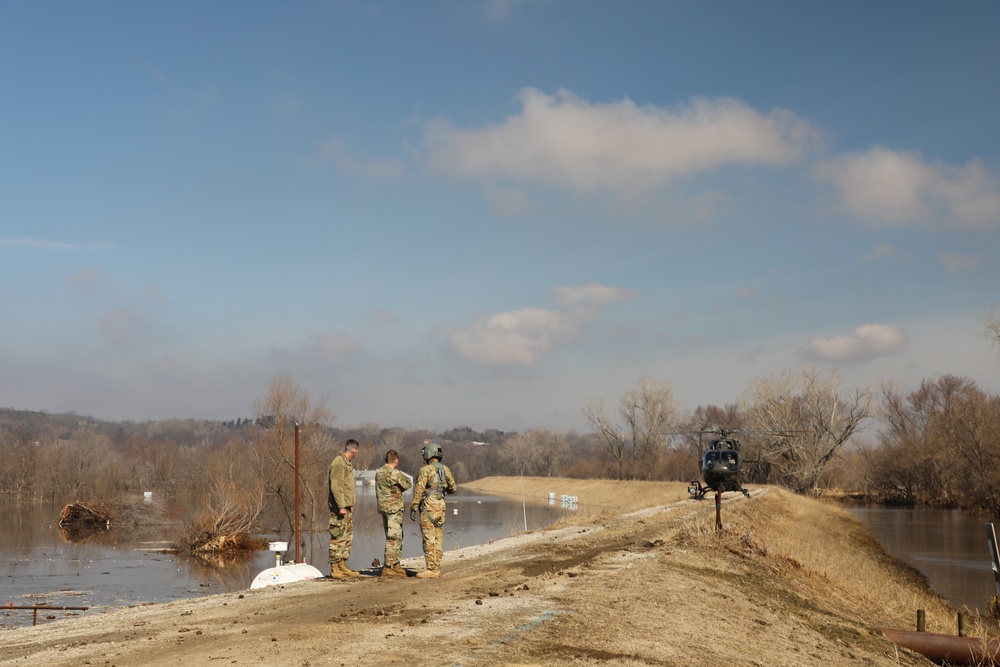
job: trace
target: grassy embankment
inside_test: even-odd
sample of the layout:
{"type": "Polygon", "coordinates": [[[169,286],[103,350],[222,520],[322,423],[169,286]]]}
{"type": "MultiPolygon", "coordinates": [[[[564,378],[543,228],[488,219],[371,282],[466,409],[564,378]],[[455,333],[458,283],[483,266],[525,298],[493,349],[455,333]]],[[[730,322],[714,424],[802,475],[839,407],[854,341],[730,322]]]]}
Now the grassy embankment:
{"type": "MultiPolygon", "coordinates": [[[[928,630],[953,634],[957,630],[956,611],[945,599],[931,590],[924,576],[906,564],[889,556],[866,526],[836,504],[796,495],[774,486],[750,501],[726,502],[723,508],[723,535],[716,534],[714,521],[705,521],[705,515],[715,513],[712,497],[691,503],[706,508],[698,518],[688,519],[665,531],[664,538],[676,544],[701,549],[717,547],[720,552],[735,555],[747,566],[752,559],[738,556],[750,554],[777,573],[803,579],[819,597],[836,598],[839,606],[858,609],[858,614],[880,627],[914,628],[917,608],[925,610],[928,630]]],[[[548,493],[576,495],[583,510],[579,517],[569,516],[559,523],[581,522],[657,505],[665,505],[689,498],[685,483],[638,482],[632,481],[489,477],[462,485],[478,492],[504,495],[533,504],[548,503],[548,493]]],[[[987,635],[986,622],[971,617],[970,634],[987,635]]]]}

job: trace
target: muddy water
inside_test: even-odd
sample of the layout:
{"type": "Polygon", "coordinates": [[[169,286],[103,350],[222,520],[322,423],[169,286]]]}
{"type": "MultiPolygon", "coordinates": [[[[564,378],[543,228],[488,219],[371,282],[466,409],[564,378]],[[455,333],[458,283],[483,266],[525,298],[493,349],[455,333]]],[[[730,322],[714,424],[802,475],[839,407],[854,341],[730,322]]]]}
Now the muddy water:
{"type": "Polygon", "coordinates": [[[906,562],[923,573],[934,590],[950,600],[957,609],[984,613],[995,587],[985,528],[988,519],[959,511],[912,508],[890,508],[875,506],[851,507],[850,512],[871,528],[889,554],[906,562]]]}
{"type": "MultiPolygon", "coordinates": [[[[207,564],[191,558],[163,553],[171,530],[163,527],[127,535],[115,530],[103,532],[84,540],[72,541],[55,524],[62,506],[23,504],[0,506],[0,629],[32,624],[32,612],[6,609],[6,605],[23,606],[39,604],[91,608],[85,612],[51,610],[37,617],[40,623],[48,616],[85,615],[117,607],[173,600],[247,589],[256,575],[275,564],[274,552],[260,551],[242,562],[207,564]]],[[[491,496],[464,494],[460,487],[458,495],[448,496],[445,543],[445,550],[485,543],[522,531],[545,527],[575,508],[564,508],[557,499],[551,506],[533,507],[491,496]]],[[[374,558],[383,558],[384,537],[375,506],[374,487],[358,487],[354,544],[348,564],[353,570],[370,567],[374,558]]],[[[301,558],[325,573],[329,538],[325,530],[305,535],[301,558]]],[[[404,518],[404,558],[422,556],[418,524],[404,518]]],[[[286,562],[295,559],[293,535],[270,535],[270,539],[290,542],[286,562]]]]}

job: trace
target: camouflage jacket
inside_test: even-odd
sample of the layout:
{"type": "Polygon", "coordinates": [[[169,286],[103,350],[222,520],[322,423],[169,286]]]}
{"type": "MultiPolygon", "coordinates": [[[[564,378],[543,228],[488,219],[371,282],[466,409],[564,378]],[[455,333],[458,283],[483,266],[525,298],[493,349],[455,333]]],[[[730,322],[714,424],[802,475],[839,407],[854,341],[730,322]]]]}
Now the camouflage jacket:
{"type": "Polygon", "coordinates": [[[329,472],[329,486],[328,505],[332,514],[342,508],[353,507],[356,499],[355,492],[355,482],[352,462],[341,452],[331,461],[329,472]]]}
{"type": "Polygon", "coordinates": [[[410,506],[411,509],[426,509],[430,511],[443,511],[446,509],[444,495],[456,493],[457,486],[454,478],[449,468],[441,463],[427,463],[418,471],[414,488],[413,498],[410,506]]]}
{"type": "Polygon", "coordinates": [[[390,464],[386,463],[376,471],[375,484],[378,512],[388,514],[404,511],[403,492],[411,488],[412,482],[408,476],[390,464]]]}

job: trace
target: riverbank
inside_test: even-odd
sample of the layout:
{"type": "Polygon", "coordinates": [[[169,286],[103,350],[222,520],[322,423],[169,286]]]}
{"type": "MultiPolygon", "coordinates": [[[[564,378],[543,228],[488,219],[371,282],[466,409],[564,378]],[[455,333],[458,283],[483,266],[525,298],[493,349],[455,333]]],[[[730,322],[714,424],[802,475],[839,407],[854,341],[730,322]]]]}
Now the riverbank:
{"type": "MultiPolygon", "coordinates": [[[[118,667],[185,664],[298,665],[599,665],[810,665],[855,664],[886,666],[931,664],[925,659],[898,648],[879,633],[878,627],[913,628],[917,608],[926,610],[927,630],[950,633],[955,629],[955,611],[913,570],[886,556],[869,532],[841,508],[774,489],[755,489],[751,499],[728,493],[722,508],[724,531],[716,533],[714,502],[688,500],[685,484],[518,478],[490,478],[461,486],[471,491],[506,494],[533,503],[548,502],[548,494],[576,495],[582,512],[563,518],[555,527],[445,554],[444,576],[437,580],[361,578],[347,582],[326,580],[120,610],[0,632],[0,665],[114,665],[118,667]]],[[[415,572],[423,563],[406,562],[415,572]]]]}

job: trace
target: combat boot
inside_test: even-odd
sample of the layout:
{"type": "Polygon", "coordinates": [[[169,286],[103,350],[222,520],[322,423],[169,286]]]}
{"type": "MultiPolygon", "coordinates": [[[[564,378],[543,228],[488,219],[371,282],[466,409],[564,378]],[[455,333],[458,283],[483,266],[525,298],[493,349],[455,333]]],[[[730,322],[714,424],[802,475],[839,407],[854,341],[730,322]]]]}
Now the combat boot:
{"type": "Polygon", "coordinates": [[[348,577],[341,571],[340,566],[342,565],[342,561],[330,564],[330,578],[337,579],[345,579],[348,577]]]}
{"type": "Polygon", "coordinates": [[[381,576],[389,578],[404,578],[408,575],[398,563],[390,567],[387,566],[382,568],[381,576]]]}
{"type": "Polygon", "coordinates": [[[337,565],[342,576],[343,577],[355,578],[360,576],[359,572],[348,569],[346,565],[346,561],[339,561],[337,565]]]}
{"type": "Polygon", "coordinates": [[[417,578],[426,579],[435,579],[440,577],[440,570],[425,570],[420,572],[416,576],[417,578]]]}

